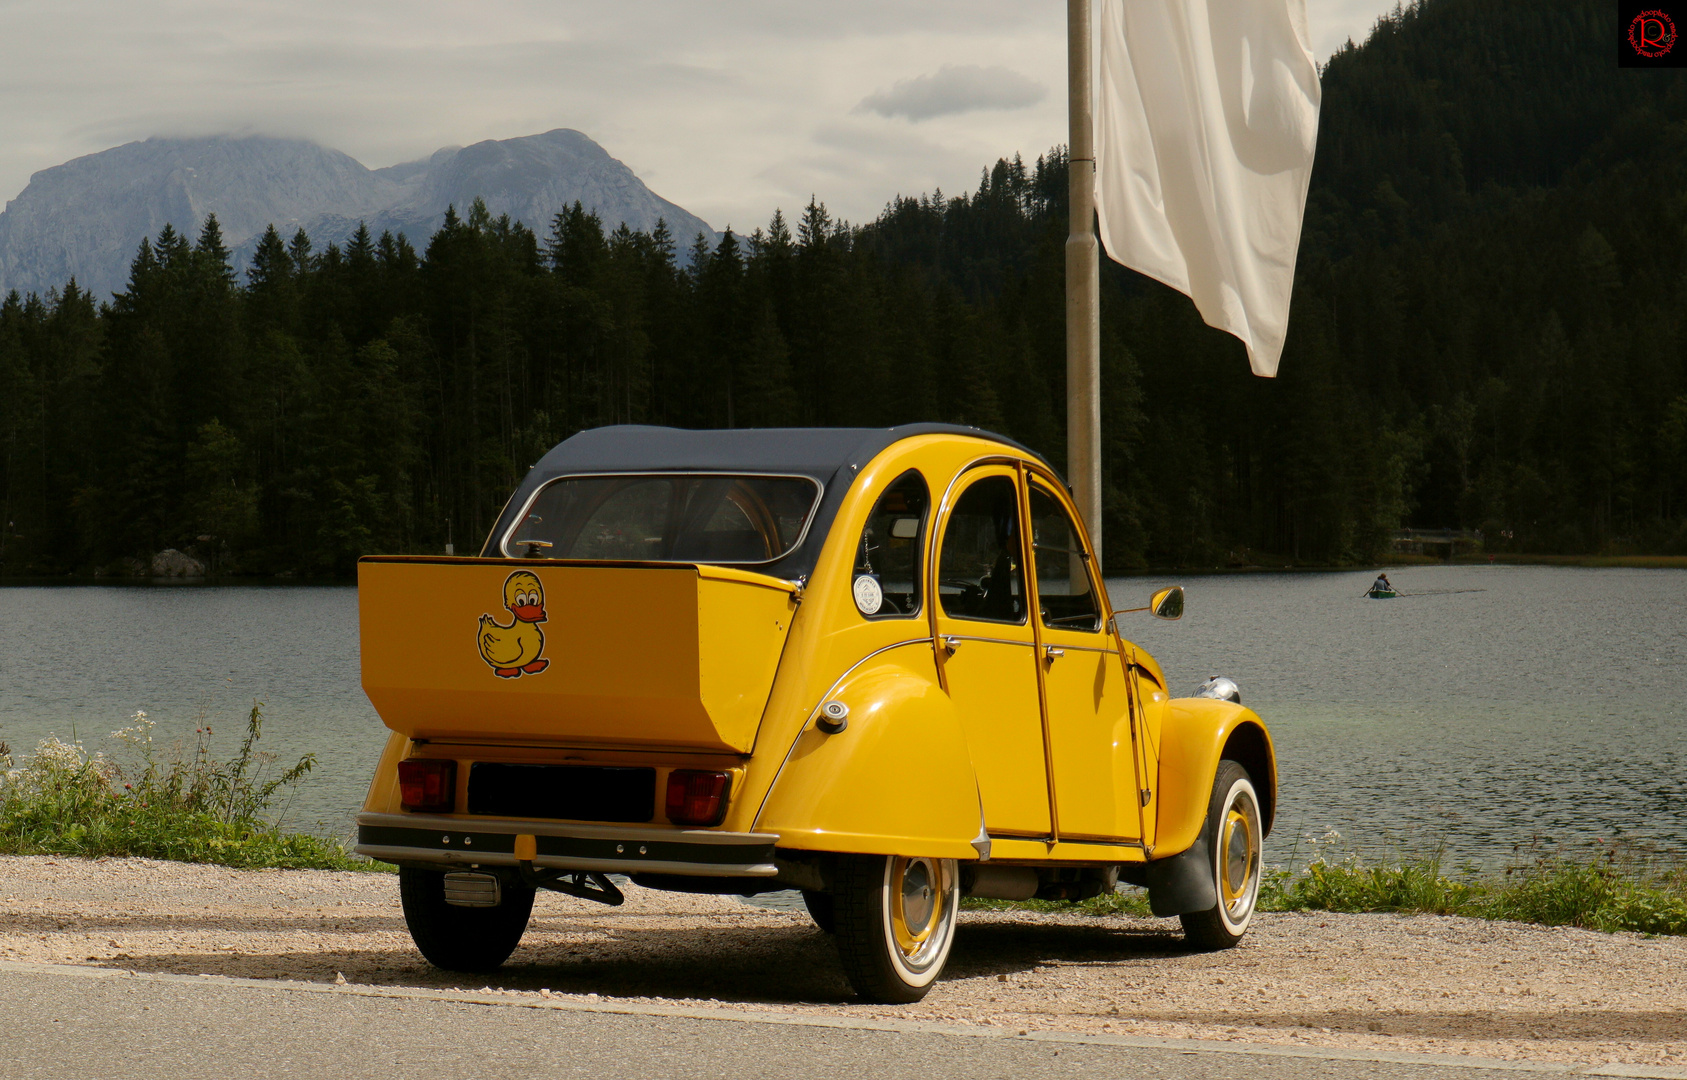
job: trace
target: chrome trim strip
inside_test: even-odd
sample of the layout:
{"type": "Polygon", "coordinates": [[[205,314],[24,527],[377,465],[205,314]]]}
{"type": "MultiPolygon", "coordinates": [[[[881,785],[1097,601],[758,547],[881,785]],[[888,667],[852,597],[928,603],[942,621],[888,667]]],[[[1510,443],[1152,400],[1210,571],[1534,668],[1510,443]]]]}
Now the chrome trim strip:
{"type": "Polygon", "coordinates": [[[983,643],[992,643],[1016,646],[1022,646],[1028,649],[1034,648],[1034,642],[1030,640],[1012,640],[960,634],[944,634],[943,639],[952,638],[960,642],[973,641],[983,643]]]}
{"type": "MultiPolygon", "coordinates": [[[[506,498],[505,503],[501,506],[497,516],[493,520],[494,525],[500,520],[508,508],[519,488],[519,483],[506,498]]],[[[487,552],[492,544],[493,535],[490,531],[479,552],[479,557],[488,557],[487,552]]],[[[502,542],[500,542],[500,551],[502,548],[502,542]]]]}
{"type": "MultiPolygon", "coordinates": [[[[650,860],[637,861],[577,859],[542,855],[534,860],[534,866],[548,869],[581,870],[626,874],[657,873],[710,877],[775,877],[779,871],[773,863],[713,864],[650,860]]],[[[436,863],[442,866],[517,866],[517,861],[507,853],[476,853],[468,850],[446,852],[429,849],[357,844],[353,849],[356,853],[377,861],[392,863],[436,863]]]]}
{"type": "MultiPolygon", "coordinates": [[[[958,636],[954,635],[939,635],[937,621],[940,618],[961,622],[997,622],[1001,625],[1030,627],[1029,612],[1025,620],[1017,623],[1008,623],[997,620],[977,620],[951,615],[943,609],[941,597],[941,568],[938,564],[940,534],[946,533],[951,508],[951,498],[962,478],[975,469],[992,465],[1018,467],[1022,459],[1003,455],[988,455],[971,461],[959,470],[946,487],[935,517],[929,541],[929,558],[927,569],[932,585],[933,602],[928,607],[931,612],[930,621],[933,640],[941,636],[958,636]]],[[[1029,584],[1024,598],[1029,606],[1029,584]]],[[[1026,524],[1022,521],[1019,526],[1022,534],[1026,524]]],[[[1014,478],[1016,492],[1018,488],[1017,472],[1014,478]]]]}
{"type": "Polygon", "coordinates": [[[386,862],[436,864],[450,866],[516,866],[515,839],[518,835],[534,835],[537,848],[534,864],[544,868],[626,873],[667,873],[708,876],[776,877],[775,835],[675,829],[646,829],[532,822],[515,819],[479,819],[463,816],[364,813],[359,815],[357,853],[386,862]]]}
{"type": "Polygon", "coordinates": [[[942,498],[937,505],[933,521],[939,526],[932,529],[928,541],[929,546],[927,572],[935,575],[940,569],[937,565],[939,533],[946,529],[950,502],[956,486],[965,475],[974,469],[989,465],[1017,465],[1021,459],[1004,455],[987,455],[972,460],[958,470],[945,488],[942,498]]]}
{"type": "MultiPolygon", "coordinates": [[[[1034,643],[1030,641],[1011,640],[961,634],[945,634],[944,638],[951,638],[962,642],[971,641],[1020,646],[1032,648],[1034,643]]],[[[1062,641],[1058,647],[1075,652],[1089,652],[1104,655],[1117,655],[1117,649],[1068,644],[1062,641]]]]}
{"type": "Polygon", "coordinates": [[[768,786],[752,822],[752,829],[760,821],[765,805],[797,744],[814,723],[823,704],[831,698],[840,684],[844,681],[858,668],[872,658],[888,651],[910,645],[921,645],[935,647],[931,637],[918,637],[884,646],[864,656],[853,664],[841,675],[834,682],[811,708],[803,724],[799,729],[768,786]]]}
{"type": "Polygon", "coordinates": [[[707,845],[735,845],[778,842],[778,835],[770,833],[739,833],[710,830],[696,830],[562,823],[465,815],[392,814],[363,812],[357,815],[356,824],[360,827],[439,829],[442,833],[487,832],[616,841],[681,843],[707,845]]]}
{"type": "MultiPolygon", "coordinates": [[[[789,548],[773,558],[751,562],[726,562],[706,560],[557,560],[582,562],[601,561],[639,561],[678,566],[691,565],[753,566],[769,565],[784,558],[802,547],[825,496],[825,484],[813,477],[800,474],[785,474],[765,472],[743,473],[711,471],[607,471],[594,473],[579,473],[560,475],[547,480],[534,490],[499,541],[498,548],[505,558],[522,558],[508,553],[507,547],[513,534],[524,521],[540,494],[554,484],[565,480],[607,477],[661,477],[665,476],[799,479],[814,485],[816,493],[798,536],[789,548]]],[[[535,559],[530,561],[542,563],[549,560],[535,559]]]]}
{"type": "MultiPolygon", "coordinates": [[[[924,490],[927,506],[920,520],[921,540],[925,540],[924,533],[928,533],[935,522],[935,507],[931,500],[931,488],[923,472],[917,467],[909,467],[882,486],[868,512],[869,521],[879,502],[889,489],[910,475],[916,477],[924,490]]],[[[883,622],[895,619],[918,620],[926,619],[927,598],[923,586],[928,574],[928,568],[922,565],[917,568],[915,587],[921,603],[914,611],[892,615],[860,615],[867,622],[883,622]]],[[[853,560],[851,566],[851,578],[855,577],[853,560]]]]}
{"type": "MultiPolygon", "coordinates": [[[[1101,600],[1102,625],[1095,631],[1073,631],[1087,633],[1105,633],[1118,613],[1112,606],[1111,599],[1099,562],[1100,553],[1096,549],[1088,530],[1088,524],[1072,499],[1070,486],[1064,483],[1044,462],[1027,460],[1027,472],[1034,478],[1041,479],[1049,488],[1057,503],[1065,509],[1081,531],[1080,543],[1086,545],[1085,562],[1092,586],[1101,600]]],[[[1114,635],[1122,640],[1115,627],[1114,635]]]]}
{"type": "Polygon", "coordinates": [[[1144,845],[1140,839],[1076,839],[1062,835],[1056,843],[1061,846],[1066,844],[1105,847],[1132,848],[1146,850],[1144,845]]]}
{"type": "Polygon", "coordinates": [[[1088,652],[1103,655],[1117,655],[1119,651],[1115,648],[1109,648],[1069,644],[1063,641],[1058,643],[1048,643],[1070,652],[1088,652]]]}
{"type": "MultiPolygon", "coordinates": [[[[551,743],[513,740],[507,741],[489,738],[468,739],[432,737],[412,740],[417,745],[448,747],[501,752],[506,750],[525,749],[544,751],[586,753],[609,756],[641,754],[730,759],[740,762],[749,760],[752,753],[732,750],[710,750],[675,745],[635,746],[616,744],[551,743]]],[[[609,762],[593,760],[579,762],[585,765],[611,765],[609,762]]],[[[539,764],[552,764],[546,761],[539,764]]]]}

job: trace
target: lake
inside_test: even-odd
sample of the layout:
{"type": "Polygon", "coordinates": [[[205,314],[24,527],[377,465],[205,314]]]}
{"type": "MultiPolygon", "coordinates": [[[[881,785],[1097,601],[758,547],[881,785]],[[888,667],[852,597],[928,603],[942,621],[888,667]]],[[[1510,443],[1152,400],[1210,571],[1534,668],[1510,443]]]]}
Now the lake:
{"type": "MultiPolygon", "coordinates": [[[[1623,837],[1679,850],[1687,849],[1687,571],[1461,566],[1401,568],[1390,577],[1409,595],[1383,602],[1361,598],[1371,573],[1283,573],[1116,579],[1108,583],[1116,605],[1137,607],[1158,586],[1178,579],[1188,590],[1187,615],[1176,624],[1125,615],[1125,633],[1160,659],[1177,693],[1187,693],[1209,674],[1228,675],[1272,729],[1280,759],[1282,805],[1267,857],[1280,863],[1332,829],[1370,856],[1445,849],[1454,860],[1499,864],[1520,844],[1573,844],[1623,837]]],[[[155,585],[64,586],[0,588],[0,739],[25,752],[49,734],[79,737],[88,749],[123,752],[108,736],[140,708],[151,714],[163,743],[210,724],[219,757],[234,753],[253,699],[265,702],[264,747],[288,762],[309,751],[320,760],[289,814],[292,825],[347,837],[386,733],[359,687],[356,591],[350,587],[155,585]]]]}

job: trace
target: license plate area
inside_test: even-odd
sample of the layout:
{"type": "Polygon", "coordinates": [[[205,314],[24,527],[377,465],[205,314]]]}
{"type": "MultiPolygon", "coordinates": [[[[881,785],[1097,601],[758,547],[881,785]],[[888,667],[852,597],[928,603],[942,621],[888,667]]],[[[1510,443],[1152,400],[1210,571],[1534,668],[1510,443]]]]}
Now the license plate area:
{"type": "Polygon", "coordinates": [[[654,768],[517,764],[476,762],[470,768],[466,806],[470,814],[601,822],[646,823],[654,818],[656,774],[654,768]]]}
{"type": "Polygon", "coordinates": [[[450,905],[468,907],[498,907],[501,902],[501,891],[499,879],[495,875],[457,872],[444,874],[444,899],[450,905]]]}

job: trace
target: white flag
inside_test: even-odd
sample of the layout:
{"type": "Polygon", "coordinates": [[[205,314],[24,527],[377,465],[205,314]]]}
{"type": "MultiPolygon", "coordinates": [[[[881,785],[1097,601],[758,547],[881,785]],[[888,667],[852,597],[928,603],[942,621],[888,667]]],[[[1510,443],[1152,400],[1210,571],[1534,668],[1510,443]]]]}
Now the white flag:
{"type": "Polygon", "coordinates": [[[1297,250],[1314,154],[1321,92],[1307,28],[1304,0],[1102,0],[1096,114],[1097,200],[1101,237],[1111,258],[1190,295],[1207,323],[1235,335],[1246,344],[1254,374],[1275,376],[1285,337],[1297,250]]]}

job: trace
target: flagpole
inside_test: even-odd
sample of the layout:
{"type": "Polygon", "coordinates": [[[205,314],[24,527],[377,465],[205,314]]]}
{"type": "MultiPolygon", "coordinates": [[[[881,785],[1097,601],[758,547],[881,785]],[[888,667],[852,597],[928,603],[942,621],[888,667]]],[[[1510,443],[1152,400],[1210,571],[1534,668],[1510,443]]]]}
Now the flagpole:
{"type": "Polygon", "coordinates": [[[1075,503],[1088,527],[1095,554],[1095,568],[1099,573],[1102,538],[1100,449],[1099,338],[1099,259],[1095,226],[1095,165],[1091,62],[1091,0],[1068,0],[1069,90],[1069,235],[1065,246],[1066,266],[1067,389],[1068,441],[1067,470],[1075,503]]]}

